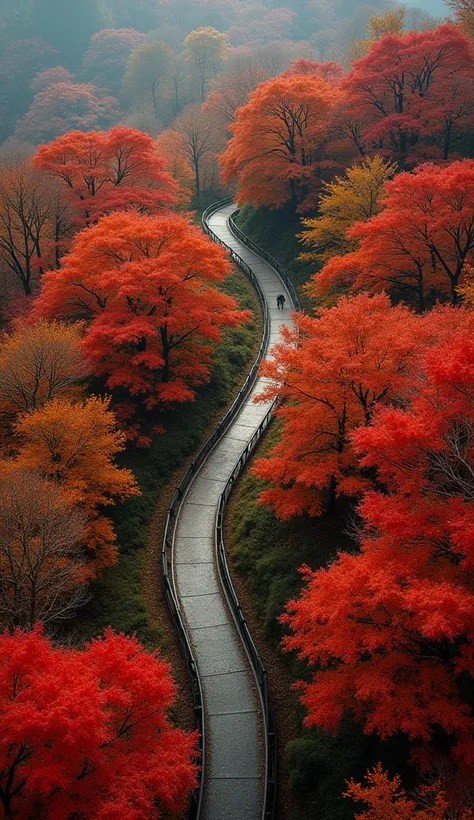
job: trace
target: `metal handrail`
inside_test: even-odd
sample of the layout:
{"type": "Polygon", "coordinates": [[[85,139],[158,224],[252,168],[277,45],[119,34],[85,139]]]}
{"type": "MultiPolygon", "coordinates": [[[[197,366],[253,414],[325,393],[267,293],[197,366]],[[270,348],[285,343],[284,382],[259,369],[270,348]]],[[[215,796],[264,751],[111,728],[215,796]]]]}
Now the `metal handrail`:
{"type": "MultiPolygon", "coordinates": [[[[217,237],[208,226],[207,221],[211,214],[232,203],[232,197],[212,204],[203,214],[202,219],[203,228],[213,241],[225,247],[230,254],[233,261],[243,270],[254,286],[258,295],[263,315],[264,331],[259,351],[245,382],[229,410],[191,463],[179,485],[175,490],[167,513],[162,543],[162,571],[164,594],[178,637],[183,657],[185,661],[190,682],[195,722],[199,735],[200,766],[198,787],[192,794],[188,811],[188,820],[199,820],[201,814],[206,758],[206,743],[203,694],[199,671],[193,652],[189,634],[182,615],[169,558],[173,547],[177,519],[182,502],[196,474],[238,413],[251,391],[257,377],[260,365],[267,351],[269,340],[269,318],[267,302],[259,282],[251,268],[240,256],[217,237]]],[[[268,691],[265,672],[264,699],[262,703],[268,703],[268,691]]],[[[274,813],[263,815],[267,818],[273,818],[274,813]]],[[[266,761],[269,758],[266,740],[266,761]]],[[[265,720],[269,710],[265,709],[265,720]]],[[[253,640],[248,632],[249,641],[253,640]]],[[[260,673],[257,681],[263,677],[260,673]]]]}
{"type": "Polygon", "coordinates": [[[229,226],[234,236],[238,239],[250,249],[266,261],[273,268],[287,288],[296,310],[301,312],[301,304],[295,287],[283,268],[277,260],[263,249],[247,236],[242,231],[235,222],[235,218],[241,209],[237,209],[229,218],[229,226]]]}
{"type": "Polygon", "coordinates": [[[274,401],[269,410],[250,440],[240,458],[220,497],[216,522],[216,534],[217,556],[222,583],[241,638],[254,671],[261,702],[264,727],[265,765],[265,775],[262,820],[274,820],[276,813],[278,762],[278,756],[275,717],[273,706],[269,693],[267,671],[249,629],[230,575],[226,552],[224,526],[226,504],[234,486],[268,427],[272,419],[276,402],[274,401]]]}

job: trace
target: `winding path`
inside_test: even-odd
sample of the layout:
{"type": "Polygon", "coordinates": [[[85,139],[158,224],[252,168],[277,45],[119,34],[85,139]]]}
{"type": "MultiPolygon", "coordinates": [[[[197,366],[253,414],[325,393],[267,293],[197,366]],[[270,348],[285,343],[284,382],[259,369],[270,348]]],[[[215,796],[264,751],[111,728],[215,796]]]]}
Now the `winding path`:
{"type": "MultiPolygon", "coordinates": [[[[202,686],[206,743],[203,808],[201,814],[202,820],[259,820],[262,816],[262,798],[266,765],[262,735],[261,706],[253,670],[228,605],[216,561],[216,516],[222,492],[245,448],[269,410],[266,404],[254,405],[253,398],[262,391],[265,380],[259,377],[240,411],[197,473],[183,500],[177,516],[172,555],[172,573],[181,612],[185,622],[202,686]]],[[[289,312],[294,307],[290,296],[275,270],[265,261],[233,235],[227,222],[236,206],[232,204],[223,207],[208,218],[207,224],[220,241],[235,251],[252,269],[260,284],[269,309],[269,346],[278,340],[280,324],[289,322],[289,312]],[[276,296],[283,291],[286,297],[286,310],[277,310],[276,296]]]]}

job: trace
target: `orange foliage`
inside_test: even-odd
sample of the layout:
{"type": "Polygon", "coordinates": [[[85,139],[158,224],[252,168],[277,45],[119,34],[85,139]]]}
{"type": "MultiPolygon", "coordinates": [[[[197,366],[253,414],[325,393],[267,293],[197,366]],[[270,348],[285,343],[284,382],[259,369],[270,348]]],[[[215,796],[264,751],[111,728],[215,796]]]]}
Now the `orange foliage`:
{"type": "MultiPolygon", "coordinates": [[[[437,785],[423,787],[417,795],[417,799],[410,799],[402,788],[399,775],[391,779],[382,768],[380,763],[372,771],[367,772],[365,785],[351,781],[348,785],[348,790],[345,796],[349,797],[358,802],[367,803],[368,809],[355,815],[355,820],[402,820],[448,820],[454,816],[448,813],[449,807],[444,794],[439,789],[437,785]]],[[[456,820],[471,820],[474,816],[470,810],[462,810],[456,813],[456,820]]]]}
{"type": "Polygon", "coordinates": [[[223,250],[212,242],[184,216],[173,214],[146,216],[132,213],[115,213],[100,220],[98,224],[78,235],[60,271],[49,271],[44,278],[44,287],[36,302],[35,311],[37,316],[86,319],[86,329],[83,347],[97,374],[106,376],[109,388],[124,387],[133,395],[140,396],[149,409],[159,404],[194,399],[194,387],[207,381],[213,359],[213,343],[220,341],[222,328],[241,324],[250,314],[238,310],[235,300],[215,288],[230,272],[231,268],[223,250]]]}
{"type": "Polygon", "coordinates": [[[275,485],[261,494],[261,501],[273,506],[278,516],[284,519],[307,512],[319,516],[329,493],[329,503],[333,503],[335,492],[356,495],[368,484],[358,471],[358,460],[350,439],[351,432],[362,424],[368,424],[377,406],[388,401],[399,392],[406,378],[408,366],[416,350],[416,318],[404,307],[392,308],[386,294],[371,298],[364,294],[352,299],[344,298],[332,309],[320,310],[315,318],[300,315],[296,317],[296,331],[284,330],[283,343],[276,345],[273,351],[274,359],[263,364],[262,373],[275,381],[265,392],[265,399],[281,395],[286,401],[276,413],[282,421],[281,440],[267,457],[256,461],[255,474],[275,485]]]}
{"type": "Polygon", "coordinates": [[[62,323],[50,323],[41,320],[33,325],[21,324],[12,332],[0,337],[0,416],[15,417],[20,413],[31,412],[41,407],[53,398],[70,398],[78,395],[80,391],[79,385],[89,374],[89,367],[80,348],[81,341],[80,328],[62,323]]]}
{"type": "MultiPolygon", "coordinates": [[[[124,448],[124,435],[117,431],[114,416],[107,401],[93,396],[80,404],[58,399],[51,400],[42,408],[22,417],[16,425],[16,433],[20,442],[20,449],[14,463],[19,467],[30,470],[36,470],[44,477],[58,482],[62,491],[69,501],[83,511],[87,518],[85,540],[90,556],[90,575],[94,574],[104,567],[114,563],[116,558],[115,536],[112,523],[102,512],[103,506],[110,506],[117,499],[123,499],[139,493],[131,471],[115,465],[115,456],[124,448]]],[[[10,462],[3,462],[3,469],[8,468],[10,462]]]]}
{"type": "Polygon", "coordinates": [[[335,106],[342,99],[336,83],[325,79],[322,72],[283,75],[258,86],[251,96],[247,104],[238,110],[235,123],[231,128],[233,136],[221,158],[222,176],[225,184],[237,179],[239,203],[249,201],[255,206],[280,207],[289,202],[304,209],[308,200],[312,201],[324,178],[337,165],[330,152],[331,120],[335,106]]]}

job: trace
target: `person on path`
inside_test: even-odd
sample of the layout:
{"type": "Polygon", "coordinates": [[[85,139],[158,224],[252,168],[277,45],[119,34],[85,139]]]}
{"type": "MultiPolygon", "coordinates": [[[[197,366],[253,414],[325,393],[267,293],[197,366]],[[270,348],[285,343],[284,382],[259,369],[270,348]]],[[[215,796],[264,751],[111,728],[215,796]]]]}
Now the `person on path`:
{"type": "Polygon", "coordinates": [[[283,295],[282,293],[277,296],[277,305],[278,309],[284,309],[284,305],[286,301],[284,294],[283,295]]]}

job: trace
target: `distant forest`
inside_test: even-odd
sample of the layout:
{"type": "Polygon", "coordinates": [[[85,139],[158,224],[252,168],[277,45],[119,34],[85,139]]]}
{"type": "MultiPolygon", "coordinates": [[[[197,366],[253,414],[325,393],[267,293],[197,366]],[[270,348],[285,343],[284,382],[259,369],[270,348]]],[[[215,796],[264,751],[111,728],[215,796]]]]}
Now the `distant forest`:
{"type": "MultiPolygon", "coordinates": [[[[352,42],[364,37],[369,16],[398,8],[392,0],[374,2],[359,0],[239,0],[79,0],[2,0],[0,16],[0,143],[10,137],[34,145],[53,138],[75,127],[81,130],[107,127],[119,121],[157,135],[190,103],[201,101],[202,91],[183,54],[183,43],[190,32],[200,27],[210,26],[227,35],[231,47],[226,64],[227,70],[256,54],[274,76],[285,68],[289,61],[298,57],[345,62],[352,42]]],[[[417,29],[433,27],[447,11],[442,0],[417,0],[420,8],[407,4],[406,27],[417,29]]],[[[209,70],[206,80],[211,82],[224,66],[218,61],[209,70]]]]}

